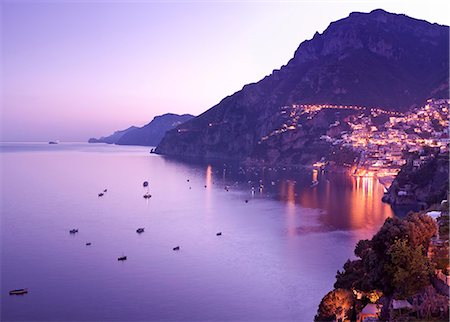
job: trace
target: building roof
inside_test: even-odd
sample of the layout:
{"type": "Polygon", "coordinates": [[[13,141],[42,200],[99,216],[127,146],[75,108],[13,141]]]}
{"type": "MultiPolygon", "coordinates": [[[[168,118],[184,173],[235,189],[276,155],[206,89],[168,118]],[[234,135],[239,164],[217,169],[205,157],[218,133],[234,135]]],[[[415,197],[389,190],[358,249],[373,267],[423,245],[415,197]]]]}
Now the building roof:
{"type": "Polygon", "coordinates": [[[376,315],[379,311],[379,308],[382,306],[380,305],[369,303],[362,309],[361,314],[368,315],[368,314],[372,315],[376,315]]]}
{"type": "Polygon", "coordinates": [[[410,308],[411,310],[412,306],[407,300],[397,300],[393,299],[392,302],[392,307],[395,311],[397,309],[410,308]]]}
{"type": "Polygon", "coordinates": [[[439,217],[441,216],[441,211],[429,211],[431,212],[427,212],[426,214],[435,220],[439,217]]]}

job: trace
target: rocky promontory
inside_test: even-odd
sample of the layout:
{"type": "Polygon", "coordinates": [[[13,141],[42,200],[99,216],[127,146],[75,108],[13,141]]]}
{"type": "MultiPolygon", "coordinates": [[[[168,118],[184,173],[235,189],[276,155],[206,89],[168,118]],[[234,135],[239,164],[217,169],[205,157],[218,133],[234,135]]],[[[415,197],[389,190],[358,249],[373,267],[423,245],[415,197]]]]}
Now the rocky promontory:
{"type": "Polygon", "coordinates": [[[389,203],[394,207],[405,207],[416,205],[425,208],[435,203],[438,203],[447,198],[449,190],[449,157],[448,153],[439,153],[437,152],[426,155],[410,157],[405,165],[401,169],[383,198],[383,201],[389,203]]]}
{"type": "Polygon", "coordinates": [[[163,115],[157,116],[149,123],[141,127],[137,127],[133,126],[125,130],[114,132],[111,136],[102,137],[98,139],[94,138],[89,139],[88,143],[104,143],[122,145],[157,146],[167,131],[176,127],[193,118],[193,115],[187,114],[180,115],[171,113],[167,113],[163,115]]]}
{"type": "Polygon", "coordinates": [[[98,138],[90,138],[87,143],[101,143],[114,144],[118,142],[122,136],[123,136],[128,133],[137,129],[139,129],[137,127],[133,126],[130,127],[124,130],[115,131],[114,133],[108,136],[101,137],[97,139],[98,138]]]}

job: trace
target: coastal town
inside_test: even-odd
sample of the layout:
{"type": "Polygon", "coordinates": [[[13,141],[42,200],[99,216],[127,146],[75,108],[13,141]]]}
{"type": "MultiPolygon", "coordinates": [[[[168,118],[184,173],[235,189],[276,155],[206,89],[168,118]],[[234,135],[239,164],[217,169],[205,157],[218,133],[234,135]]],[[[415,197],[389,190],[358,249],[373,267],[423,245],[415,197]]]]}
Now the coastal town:
{"type": "Polygon", "coordinates": [[[190,1],[0,0],[2,51],[2,94],[0,143],[1,223],[0,321],[140,321],[219,322],[228,321],[311,322],[450,322],[450,19],[447,14],[450,1],[354,0],[199,0],[190,1]]]}
{"type": "MultiPolygon", "coordinates": [[[[436,153],[447,154],[449,145],[448,115],[450,101],[446,99],[429,99],[425,105],[405,113],[379,108],[372,108],[350,105],[315,105],[295,104],[282,107],[280,113],[283,117],[284,122],[281,127],[272,131],[260,139],[260,143],[288,131],[295,131],[301,129],[305,120],[313,120],[318,113],[324,110],[333,111],[342,115],[329,125],[325,134],[321,135],[320,139],[334,146],[350,149],[357,153],[358,157],[352,165],[352,174],[356,176],[376,176],[387,188],[410,156],[416,155],[413,161],[414,167],[418,168],[429,160],[431,156],[425,151],[427,146],[436,153]]],[[[324,157],[321,161],[314,163],[315,167],[324,167],[328,161],[324,157]]]]}
{"type": "MultiPolygon", "coordinates": [[[[351,150],[356,158],[342,166],[347,167],[352,176],[373,178],[385,186],[384,202],[388,202],[394,207],[404,207],[408,209],[417,209],[404,218],[389,218],[372,240],[361,240],[355,249],[358,259],[345,263],[343,272],[338,272],[334,290],[326,294],[319,306],[316,321],[330,320],[355,321],[439,320],[448,318],[448,301],[450,281],[449,251],[448,171],[449,149],[449,124],[448,120],[450,99],[429,99],[424,105],[404,112],[350,105],[316,105],[296,104],[281,107],[282,125],[261,138],[259,144],[301,131],[307,140],[309,134],[316,135],[321,130],[320,141],[328,143],[332,148],[330,153],[345,153],[351,150]],[[421,282],[416,285],[416,277],[421,275],[421,282]],[[373,263],[376,257],[381,266],[373,263]],[[315,127],[317,132],[310,132],[315,127]],[[406,287],[401,286],[400,279],[406,287]]],[[[326,169],[336,163],[327,155],[312,164],[315,169],[326,169]]]]}
{"type": "Polygon", "coordinates": [[[342,133],[341,138],[328,138],[334,144],[340,144],[352,148],[360,153],[359,161],[355,170],[356,175],[376,175],[379,179],[389,176],[395,176],[406,162],[407,156],[413,153],[419,154],[414,161],[414,167],[419,167],[429,159],[430,155],[424,155],[424,146],[434,148],[440,153],[447,153],[449,141],[448,124],[448,114],[449,100],[429,100],[426,105],[404,114],[392,116],[385,123],[377,124],[376,119],[383,114],[382,110],[371,110],[370,115],[366,116],[350,117],[349,124],[352,130],[350,133],[342,133]]]}
{"type": "MultiPolygon", "coordinates": [[[[386,193],[383,200],[395,206],[411,205],[419,201],[414,194],[414,188],[422,186],[427,202],[419,203],[422,210],[410,213],[406,218],[388,219],[372,240],[361,240],[354,250],[358,259],[345,263],[343,272],[338,272],[333,290],[324,296],[316,316],[316,321],[328,320],[385,321],[433,319],[448,319],[448,301],[450,281],[449,250],[448,171],[442,171],[445,196],[433,195],[433,177],[439,177],[441,169],[448,170],[449,137],[448,126],[448,112],[450,100],[444,99],[430,99],[424,106],[416,108],[407,113],[393,112],[378,108],[372,109],[354,106],[310,105],[296,105],[282,108],[282,114],[289,115],[289,120],[282,128],[271,133],[268,137],[301,127],[301,118],[311,120],[323,109],[344,110],[354,112],[335,121],[321,138],[332,145],[353,150],[357,156],[350,166],[352,176],[374,177],[385,185],[386,193]],[[378,267],[371,262],[375,258],[383,264],[378,267]],[[380,270],[381,275],[372,272],[380,270]],[[392,279],[386,284],[386,279],[392,279]]],[[[321,169],[329,163],[325,157],[313,164],[321,169]]]]}

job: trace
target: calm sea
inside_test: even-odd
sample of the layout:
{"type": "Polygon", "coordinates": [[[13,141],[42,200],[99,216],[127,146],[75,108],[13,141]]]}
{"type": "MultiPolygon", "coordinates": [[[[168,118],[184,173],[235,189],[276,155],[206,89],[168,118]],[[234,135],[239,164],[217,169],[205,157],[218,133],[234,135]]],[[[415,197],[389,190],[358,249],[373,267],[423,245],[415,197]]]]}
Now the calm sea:
{"type": "Polygon", "coordinates": [[[331,174],[302,170],[244,169],[228,164],[191,164],[174,161],[148,152],[150,148],[68,143],[53,145],[43,143],[1,143],[1,321],[312,321],[322,296],[332,289],[336,272],[353,253],[354,246],[359,239],[370,238],[392,212],[389,206],[381,203],[383,187],[371,178],[353,178],[343,174],[331,174]],[[22,296],[9,296],[9,290],[28,287],[29,293],[22,296]],[[120,263],[116,258],[126,254],[127,260],[120,263]],[[72,228],[80,229],[76,235],[68,234],[72,228]],[[145,227],[145,233],[136,234],[138,227],[145,227]],[[108,190],[102,198],[97,196],[104,188],[108,190]],[[311,181],[318,179],[319,184],[311,188],[311,181]],[[144,200],[147,188],[152,197],[144,200]],[[148,188],[143,187],[144,180],[149,182],[148,188]],[[179,252],[171,249],[180,245],[179,252]]]}

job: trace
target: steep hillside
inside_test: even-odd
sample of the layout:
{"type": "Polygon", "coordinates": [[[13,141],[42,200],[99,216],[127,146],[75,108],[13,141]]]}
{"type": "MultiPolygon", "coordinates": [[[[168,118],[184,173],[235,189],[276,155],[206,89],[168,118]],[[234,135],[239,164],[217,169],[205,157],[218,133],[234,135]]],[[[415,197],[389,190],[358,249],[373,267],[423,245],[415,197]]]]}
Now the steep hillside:
{"type": "MultiPolygon", "coordinates": [[[[218,104],[194,119],[168,132],[156,150],[157,153],[175,156],[210,157],[241,159],[269,159],[274,162],[287,161],[284,156],[270,158],[268,150],[263,151],[259,143],[261,139],[282,126],[286,119],[281,113],[282,107],[297,104],[321,104],[352,105],[367,107],[380,107],[392,111],[404,111],[423,104],[429,97],[448,98],[449,60],[449,28],[381,10],[376,10],[369,13],[353,13],[347,18],[334,22],[321,34],[316,33],[313,38],[301,44],[288,64],[256,83],[247,85],[241,90],[225,98],[218,104]]],[[[335,114],[319,113],[320,120],[305,120],[309,125],[307,134],[301,126],[288,134],[296,140],[284,136],[276,148],[286,151],[294,151],[298,156],[296,163],[316,159],[330,152],[330,145],[320,146],[320,154],[310,147],[318,142],[318,138],[323,135],[326,127],[340,117],[335,114]]]]}

